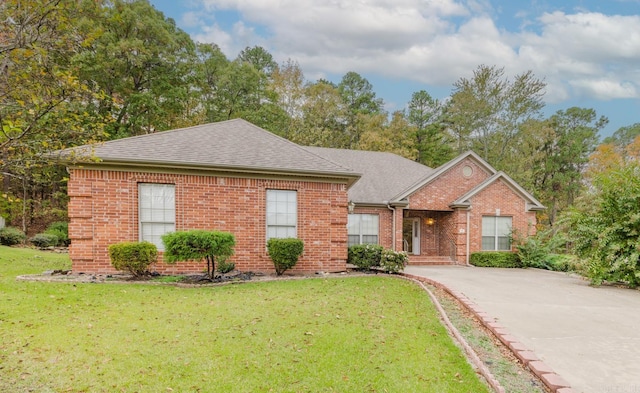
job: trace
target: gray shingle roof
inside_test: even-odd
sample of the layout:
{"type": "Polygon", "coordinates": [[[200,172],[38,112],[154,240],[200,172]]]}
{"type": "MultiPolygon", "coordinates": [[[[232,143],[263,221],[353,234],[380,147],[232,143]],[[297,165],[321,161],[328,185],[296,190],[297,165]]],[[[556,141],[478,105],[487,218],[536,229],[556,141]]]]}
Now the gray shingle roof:
{"type": "Polygon", "coordinates": [[[92,154],[104,163],[140,165],[154,165],[168,167],[187,167],[264,172],[295,173],[318,175],[331,175],[355,179],[360,175],[348,167],[342,166],[317,155],[296,144],[260,128],[244,120],[237,119],[202,125],[111,141],[91,146],[83,146],[59,151],[60,155],[72,161],[74,155],[92,154]]]}
{"type": "Polygon", "coordinates": [[[326,158],[342,166],[351,168],[356,172],[363,174],[360,180],[349,189],[349,197],[353,202],[363,204],[381,204],[389,200],[420,180],[432,173],[432,169],[421,164],[391,153],[339,149],[312,147],[304,147],[309,151],[326,158]]]}

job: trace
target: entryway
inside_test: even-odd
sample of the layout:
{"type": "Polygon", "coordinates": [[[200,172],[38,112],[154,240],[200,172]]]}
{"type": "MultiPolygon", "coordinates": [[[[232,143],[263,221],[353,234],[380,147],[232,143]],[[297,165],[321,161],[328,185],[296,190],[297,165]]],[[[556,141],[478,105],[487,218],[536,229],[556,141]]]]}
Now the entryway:
{"type": "Polygon", "coordinates": [[[421,255],[420,226],[420,218],[405,218],[403,221],[403,237],[404,251],[411,255],[421,255]]]}

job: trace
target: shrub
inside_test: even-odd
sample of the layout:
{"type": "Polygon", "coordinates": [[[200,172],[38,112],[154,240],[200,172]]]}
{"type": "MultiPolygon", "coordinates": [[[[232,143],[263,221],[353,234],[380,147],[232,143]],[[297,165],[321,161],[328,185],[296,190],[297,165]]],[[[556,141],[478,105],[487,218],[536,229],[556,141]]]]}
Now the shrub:
{"type": "Polygon", "coordinates": [[[522,266],[525,267],[530,267],[548,269],[547,259],[549,254],[548,250],[540,239],[536,237],[528,237],[520,244],[516,244],[515,247],[522,266]]]}
{"type": "Polygon", "coordinates": [[[270,238],[267,243],[267,247],[268,253],[274,264],[275,269],[278,276],[283,274],[287,270],[295,266],[304,249],[304,245],[302,240],[295,238],[270,238]]]}
{"type": "Polygon", "coordinates": [[[157,248],[153,243],[146,242],[124,242],[110,245],[108,251],[112,266],[116,269],[122,271],[127,271],[137,277],[147,273],[149,265],[156,262],[158,253],[157,248]]]}
{"type": "Polygon", "coordinates": [[[623,282],[632,287],[640,287],[640,250],[638,246],[640,238],[640,215],[637,210],[640,205],[640,164],[633,159],[621,166],[602,171],[594,176],[590,185],[594,190],[588,202],[577,206],[565,214],[569,229],[568,233],[578,256],[589,262],[587,274],[593,284],[598,285],[604,281],[623,282]]]}
{"type": "Polygon", "coordinates": [[[54,222],[50,224],[47,228],[44,233],[56,235],[58,239],[57,246],[68,246],[70,243],[68,232],[68,222],[57,221],[59,222],[54,222]]]}
{"type": "Polygon", "coordinates": [[[480,267],[488,267],[511,268],[517,268],[522,267],[522,265],[517,254],[511,252],[485,251],[483,252],[476,252],[471,254],[470,259],[470,264],[480,267]]]}
{"type": "Polygon", "coordinates": [[[234,270],[235,268],[235,263],[231,262],[227,262],[226,259],[219,259],[218,264],[217,271],[222,274],[225,274],[230,272],[234,270]]]}
{"type": "Polygon", "coordinates": [[[178,261],[197,260],[206,260],[207,266],[207,274],[210,279],[214,279],[215,265],[216,258],[226,261],[234,253],[235,239],[234,235],[228,232],[197,230],[191,230],[168,233],[162,236],[162,240],[165,246],[164,260],[168,263],[174,263],[178,261]]]}
{"type": "Polygon", "coordinates": [[[26,235],[22,231],[17,228],[13,227],[7,227],[0,229],[0,244],[2,245],[11,246],[16,245],[22,243],[26,240],[26,235]]]}
{"type": "Polygon", "coordinates": [[[380,265],[381,269],[388,273],[398,273],[404,269],[408,262],[408,257],[407,253],[402,251],[398,252],[390,249],[384,249],[381,254],[380,265]]]}
{"type": "Polygon", "coordinates": [[[53,247],[57,245],[59,241],[58,237],[54,234],[48,233],[41,233],[37,234],[28,240],[37,247],[42,249],[44,248],[53,247]]]}
{"type": "Polygon", "coordinates": [[[553,261],[553,252],[560,249],[566,244],[566,239],[560,234],[555,234],[550,230],[537,232],[535,236],[530,236],[523,238],[519,236],[514,236],[515,247],[522,267],[530,267],[551,270],[560,270],[568,268],[561,266],[553,261]]]}
{"type": "Polygon", "coordinates": [[[379,245],[369,244],[364,244],[360,245],[353,245],[348,248],[348,258],[347,262],[356,266],[358,269],[369,270],[373,267],[381,266],[380,265],[383,247],[379,245]]]}

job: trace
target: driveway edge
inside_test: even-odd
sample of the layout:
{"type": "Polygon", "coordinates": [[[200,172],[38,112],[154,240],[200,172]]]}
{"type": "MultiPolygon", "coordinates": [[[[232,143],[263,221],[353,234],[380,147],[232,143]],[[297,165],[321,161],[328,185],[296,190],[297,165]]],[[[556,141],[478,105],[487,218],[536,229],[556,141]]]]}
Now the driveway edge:
{"type": "Polygon", "coordinates": [[[501,385],[499,381],[495,378],[491,372],[482,361],[453,324],[452,324],[445,311],[434,294],[424,285],[425,277],[418,277],[402,273],[403,278],[407,280],[412,281],[417,284],[429,295],[448,331],[458,342],[466,354],[469,360],[477,370],[484,378],[495,393],[507,393],[501,385]]]}
{"type": "MultiPolygon", "coordinates": [[[[453,290],[441,283],[426,277],[400,272],[402,276],[422,284],[428,284],[443,290],[453,297],[469,311],[473,314],[478,321],[489,330],[516,356],[523,365],[531,370],[552,393],[575,393],[568,382],[537,357],[534,352],[530,350],[513,336],[492,317],[485,312],[476,304],[460,292],[453,290]]],[[[453,326],[452,334],[461,342],[466,353],[468,344],[464,340],[450,322],[441,306],[429,289],[421,285],[427,291],[442,316],[448,329],[453,326]]],[[[472,360],[490,384],[498,392],[505,392],[496,380],[499,391],[494,386],[491,381],[482,370],[487,369],[470,347],[472,360]],[[480,363],[479,367],[476,361],[480,363]]],[[[495,380],[487,368],[488,375],[495,380]]]]}

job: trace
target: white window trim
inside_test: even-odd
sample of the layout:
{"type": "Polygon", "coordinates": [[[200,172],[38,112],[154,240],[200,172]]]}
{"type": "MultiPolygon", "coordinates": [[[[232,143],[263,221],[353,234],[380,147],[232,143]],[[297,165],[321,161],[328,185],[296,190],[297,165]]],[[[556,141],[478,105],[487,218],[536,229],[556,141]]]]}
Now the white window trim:
{"type": "Polygon", "coordinates": [[[298,238],[298,220],[299,216],[298,211],[299,204],[298,203],[298,190],[280,189],[267,189],[265,195],[265,237],[267,242],[271,238],[277,238],[277,236],[269,236],[269,228],[293,228],[293,235],[288,237],[298,238]],[[295,225],[278,225],[269,223],[269,193],[292,193],[295,197],[295,225]]]}
{"type": "Polygon", "coordinates": [[[380,244],[380,222],[378,214],[364,213],[350,213],[348,217],[353,217],[357,216],[360,217],[358,229],[358,233],[352,233],[354,234],[349,233],[349,227],[347,230],[347,244],[349,244],[349,239],[348,241],[349,236],[359,236],[358,244],[380,244]],[[375,217],[376,220],[377,232],[375,235],[376,237],[376,243],[363,243],[363,236],[374,236],[371,234],[363,234],[362,227],[362,216],[366,216],[375,217]]]}
{"type": "MultiPolygon", "coordinates": [[[[512,243],[513,242],[509,241],[509,248],[505,249],[499,249],[499,238],[503,237],[505,236],[499,236],[498,231],[498,222],[500,218],[509,219],[510,221],[509,229],[512,230],[513,224],[513,217],[509,216],[486,216],[482,216],[482,220],[484,221],[485,218],[494,218],[494,226],[493,245],[493,249],[484,249],[484,238],[489,236],[485,236],[484,233],[481,233],[481,251],[512,251],[512,243]]],[[[483,221],[481,227],[482,228],[485,226],[483,221]]]]}
{"type": "MultiPolygon", "coordinates": [[[[143,234],[143,227],[146,224],[154,224],[173,225],[173,231],[175,231],[176,225],[176,212],[175,193],[176,189],[175,184],[167,183],[154,183],[142,182],[138,184],[138,235],[139,241],[152,241],[149,239],[144,239],[143,234]],[[147,220],[143,220],[142,216],[142,191],[141,193],[143,187],[153,187],[155,186],[161,186],[165,187],[170,186],[173,188],[174,198],[174,203],[173,207],[174,215],[172,221],[163,221],[147,220]]],[[[153,242],[157,247],[159,251],[164,251],[164,246],[160,241],[160,244],[153,242]]],[[[172,232],[170,231],[165,233],[172,232]]]]}

